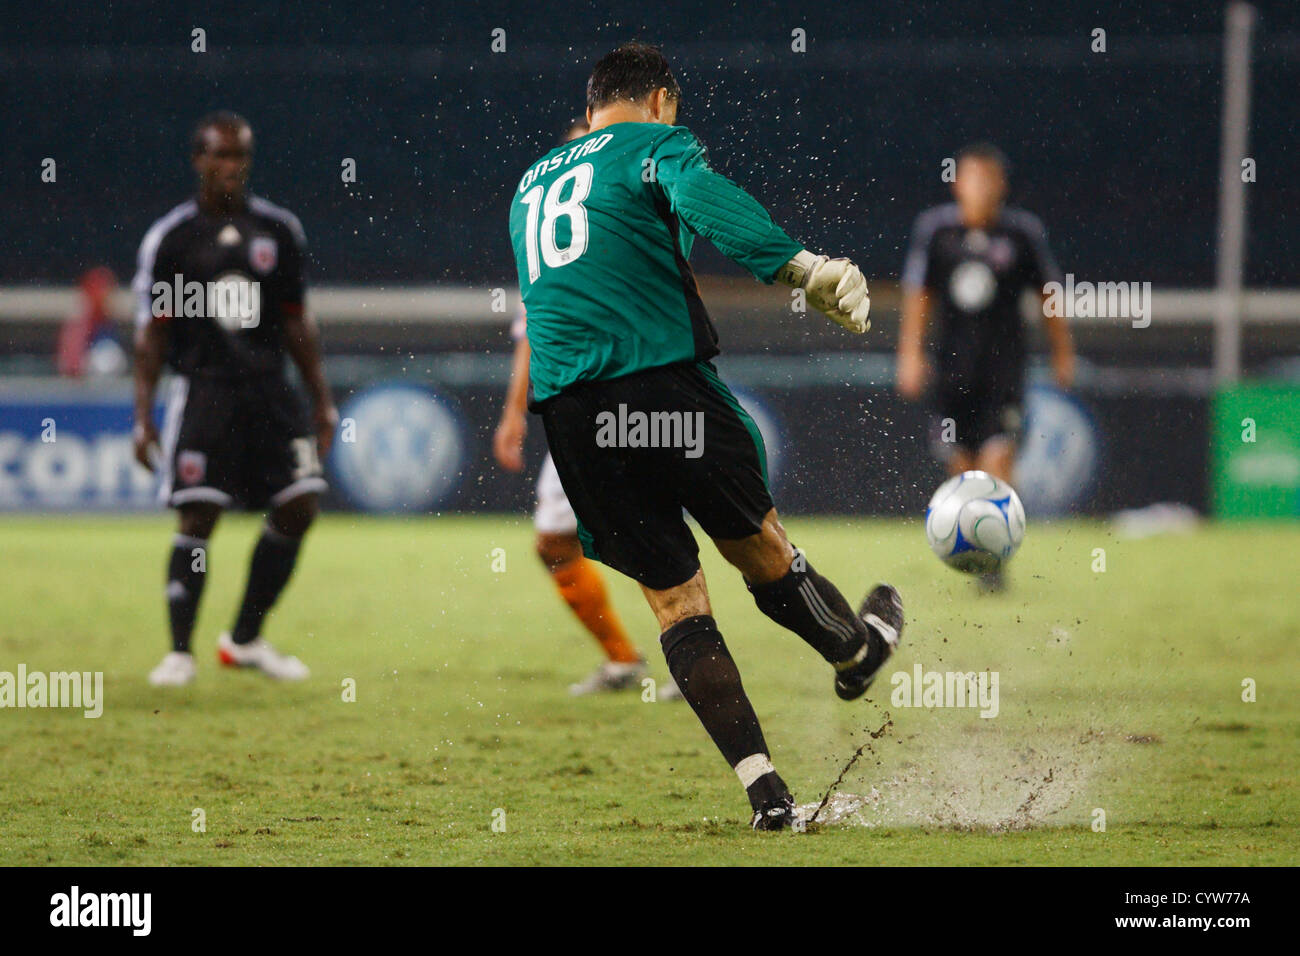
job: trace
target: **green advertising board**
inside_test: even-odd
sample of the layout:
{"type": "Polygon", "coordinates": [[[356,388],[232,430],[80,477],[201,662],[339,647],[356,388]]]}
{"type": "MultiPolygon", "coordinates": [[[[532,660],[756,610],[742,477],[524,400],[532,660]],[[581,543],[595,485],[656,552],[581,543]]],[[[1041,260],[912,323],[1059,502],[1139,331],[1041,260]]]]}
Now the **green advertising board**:
{"type": "Polygon", "coordinates": [[[1212,483],[1215,515],[1226,518],[1300,518],[1300,388],[1288,386],[1240,385],[1219,390],[1214,397],[1212,424],[1212,483]]]}

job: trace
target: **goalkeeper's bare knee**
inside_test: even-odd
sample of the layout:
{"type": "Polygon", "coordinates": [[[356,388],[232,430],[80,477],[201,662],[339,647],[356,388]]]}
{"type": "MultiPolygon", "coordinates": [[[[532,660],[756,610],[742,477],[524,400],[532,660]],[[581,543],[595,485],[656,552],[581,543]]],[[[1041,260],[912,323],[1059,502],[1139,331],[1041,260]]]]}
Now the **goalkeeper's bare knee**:
{"type": "Polygon", "coordinates": [[[781,579],[788,573],[795,558],[795,550],[789,541],[774,508],[765,516],[761,530],[757,534],[741,539],[714,539],[715,545],[726,560],[740,571],[748,584],[764,584],[781,579]]]}

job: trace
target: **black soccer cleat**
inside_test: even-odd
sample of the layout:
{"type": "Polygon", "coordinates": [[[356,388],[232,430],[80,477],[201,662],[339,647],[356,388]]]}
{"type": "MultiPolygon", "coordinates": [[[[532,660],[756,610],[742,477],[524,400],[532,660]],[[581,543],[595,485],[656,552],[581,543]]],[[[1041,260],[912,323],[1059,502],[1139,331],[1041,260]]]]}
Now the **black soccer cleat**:
{"type": "Polygon", "coordinates": [[[793,826],[795,818],[795,805],[791,796],[786,795],[773,802],[765,805],[755,810],[751,822],[751,827],[757,831],[779,831],[793,826]]]}
{"type": "Polygon", "coordinates": [[[903,607],[900,594],[889,584],[879,584],[868,594],[859,610],[859,616],[868,627],[870,638],[856,657],[838,666],[834,686],[837,696],[844,700],[855,700],[865,693],[879,671],[898,645],[904,625],[903,607]]]}

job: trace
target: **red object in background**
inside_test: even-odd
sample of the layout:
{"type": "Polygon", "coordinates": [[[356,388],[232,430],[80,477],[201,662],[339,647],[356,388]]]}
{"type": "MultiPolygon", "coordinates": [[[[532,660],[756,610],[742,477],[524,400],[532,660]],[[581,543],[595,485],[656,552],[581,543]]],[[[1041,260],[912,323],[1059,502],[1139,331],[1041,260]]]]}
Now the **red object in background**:
{"type": "Polygon", "coordinates": [[[116,276],[109,267],[99,266],[88,271],[79,279],[80,299],[77,313],[64,322],[60,330],[57,352],[57,366],[60,376],[79,377],[84,374],[86,353],[97,335],[111,327],[112,320],[108,310],[110,298],[117,286],[116,276]]]}

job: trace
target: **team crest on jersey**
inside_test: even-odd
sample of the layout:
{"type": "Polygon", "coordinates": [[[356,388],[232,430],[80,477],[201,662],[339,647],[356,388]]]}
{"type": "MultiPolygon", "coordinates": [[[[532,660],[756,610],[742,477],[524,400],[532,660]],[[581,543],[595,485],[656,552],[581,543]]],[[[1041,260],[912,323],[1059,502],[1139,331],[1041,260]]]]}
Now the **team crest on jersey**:
{"type": "Polygon", "coordinates": [[[250,264],[254,271],[262,275],[270,273],[276,266],[278,255],[278,249],[275,239],[268,237],[255,237],[250,244],[250,264]]]}
{"type": "Polygon", "coordinates": [[[177,475],[183,485],[194,485],[203,480],[206,469],[206,454],[196,451],[180,451],[177,460],[177,475]]]}

